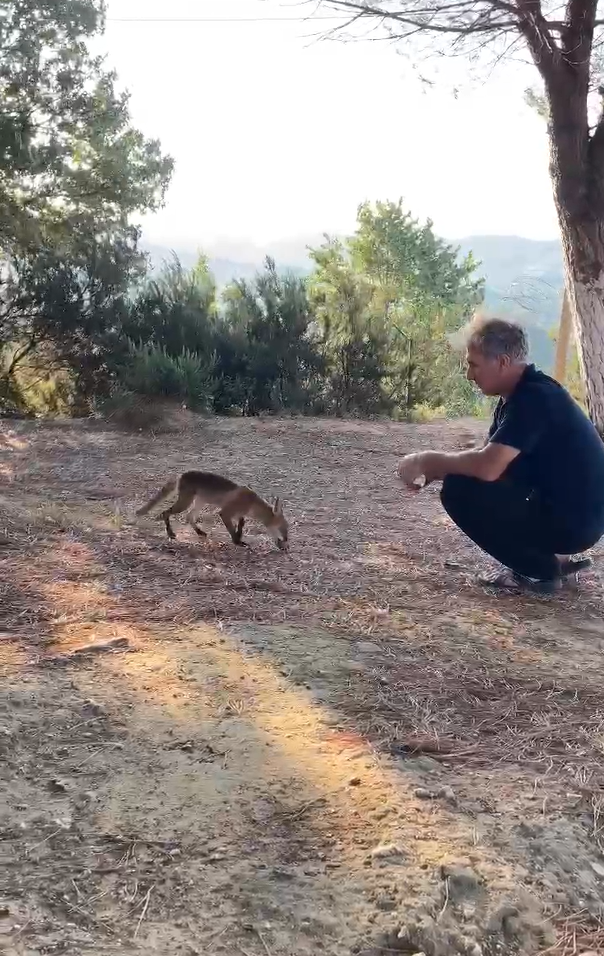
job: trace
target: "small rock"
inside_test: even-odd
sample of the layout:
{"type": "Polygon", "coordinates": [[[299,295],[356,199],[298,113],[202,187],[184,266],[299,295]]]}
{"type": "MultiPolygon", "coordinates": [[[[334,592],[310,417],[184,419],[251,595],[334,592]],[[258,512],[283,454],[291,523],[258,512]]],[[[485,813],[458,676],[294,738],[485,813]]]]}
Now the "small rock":
{"type": "Polygon", "coordinates": [[[392,860],[394,861],[405,857],[405,853],[402,847],[395,843],[377,845],[371,852],[371,858],[378,860],[392,860]]]}
{"type": "Polygon", "coordinates": [[[404,768],[411,771],[416,771],[420,773],[432,773],[442,771],[442,765],[437,761],[426,755],[411,754],[405,748],[394,745],[391,751],[393,755],[402,759],[405,761],[404,768]]]}
{"type": "Polygon", "coordinates": [[[82,810],[87,807],[90,802],[90,798],[86,792],[83,792],[76,795],[73,801],[74,807],[78,810],[82,810]]]}
{"type": "Polygon", "coordinates": [[[415,789],[413,793],[416,798],[426,800],[430,800],[435,798],[436,794],[435,792],[425,788],[420,787],[415,789]]]}
{"type": "Polygon", "coordinates": [[[53,779],[49,782],[48,786],[51,792],[56,793],[66,793],[68,788],[66,782],[60,779],[53,779]]]}
{"type": "Polygon", "coordinates": [[[355,648],[356,650],[362,653],[377,653],[381,651],[381,647],[377,644],[372,642],[364,641],[356,643],[355,648]]]}
{"type": "Polygon", "coordinates": [[[349,781],[349,786],[353,787],[357,787],[361,785],[361,781],[362,782],[360,777],[352,777],[349,781]]]}
{"type": "Polygon", "coordinates": [[[519,914],[518,908],[512,904],[504,904],[500,905],[497,909],[490,917],[487,924],[487,928],[490,933],[497,934],[502,933],[506,937],[512,936],[515,926],[515,921],[519,914]]]}
{"type": "Polygon", "coordinates": [[[349,672],[356,673],[364,673],[367,669],[366,665],[360,662],[350,661],[352,662],[344,662],[342,665],[343,669],[349,672]]]}
{"type": "Polygon", "coordinates": [[[397,902],[393,898],[386,896],[380,896],[376,901],[376,907],[380,910],[384,912],[390,912],[394,911],[397,907],[397,902]]]}
{"type": "Polygon", "coordinates": [[[481,945],[474,941],[469,941],[466,946],[466,956],[483,956],[483,951],[481,945]]]}
{"type": "Polygon", "coordinates": [[[526,820],[522,820],[518,826],[519,833],[523,836],[529,838],[534,838],[538,836],[542,833],[542,827],[526,820]]]}
{"type": "Polygon", "coordinates": [[[604,879],[604,866],[596,862],[592,862],[590,865],[595,874],[600,877],[604,879]]]}
{"type": "Polygon", "coordinates": [[[457,802],[456,794],[452,788],[448,786],[445,786],[440,788],[437,794],[438,797],[444,799],[448,802],[453,804],[457,802]]]}
{"type": "Polygon", "coordinates": [[[469,894],[471,894],[477,890],[481,881],[479,876],[471,867],[460,864],[442,865],[441,870],[442,878],[448,880],[450,898],[454,901],[458,900],[469,894]]]}

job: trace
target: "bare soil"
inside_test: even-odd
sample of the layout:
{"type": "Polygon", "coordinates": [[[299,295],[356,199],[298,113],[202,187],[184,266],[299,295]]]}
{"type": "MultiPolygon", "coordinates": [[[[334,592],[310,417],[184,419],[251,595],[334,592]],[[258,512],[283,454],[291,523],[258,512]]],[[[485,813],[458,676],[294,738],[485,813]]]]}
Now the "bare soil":
{"type": "Polygon", "coordinates": [[[604,953],[604,597],[599,567],[553,599],[488,594],[471,580],[484,558],[448,523],[432,486],[417,496],[404,495],[393,474],[400,454],[426,447],[458,448],[482,430],[478,422],[407,425],[306,420],[191,419],[177,433],[147,437],[88,423],[3,423],[0,436],[0,952],[15,956],[41,953],[284,956],[421,953],[427,956],[604,953]],[[282,499],[291,525],[291,552],[283,555],[261,533],[249,535],[249,549],[235,548],[217,518],[206,543],[175,522],[179,540],[168,543],[161,523],[133,519],[135,508],[172,474],[190,467],[216,470],[282,499]]]}

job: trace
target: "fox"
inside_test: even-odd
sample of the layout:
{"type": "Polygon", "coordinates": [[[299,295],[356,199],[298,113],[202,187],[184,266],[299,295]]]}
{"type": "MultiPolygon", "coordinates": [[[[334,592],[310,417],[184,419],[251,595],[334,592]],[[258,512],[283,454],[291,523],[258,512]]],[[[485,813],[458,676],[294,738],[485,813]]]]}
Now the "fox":
{"type": "Polygon", "coordinates": [[[164,521],[168,538],[174,540],[176,536],[170,522],[170,516],[188,511],[187,521],[200,537],[207,538],[207,533],[198,525],[199,513],[203,505],[210,504],[219,507],[219,515],[235,545],[246,546],[242,538],[246,518],[254,519],[263,525],[279,550],[287,550],[289,528],[278,497],[272,507],[249,487],[237,484],[226,477],[209,472],[187,471],[166,483],[152,499],[136,511],[137,516],[144,516],[176,490],[178,499],[168,508],[161,512],[159,517],[164,521]]]}

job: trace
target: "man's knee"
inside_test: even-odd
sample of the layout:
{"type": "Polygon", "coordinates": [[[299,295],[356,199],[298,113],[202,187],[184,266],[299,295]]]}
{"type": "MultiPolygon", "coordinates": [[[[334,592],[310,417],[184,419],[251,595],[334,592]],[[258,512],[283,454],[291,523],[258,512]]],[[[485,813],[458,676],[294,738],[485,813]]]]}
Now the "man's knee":
{"type": "Polygon", "coordinates": [[[444,479],[442,484],[440,496],[443,507],[455,521],[460,511],[464,512],[471,503],[476,494],[477,489],[476,485],[477,479],[468,476],[460,475],[447,475],[444,479]]]}

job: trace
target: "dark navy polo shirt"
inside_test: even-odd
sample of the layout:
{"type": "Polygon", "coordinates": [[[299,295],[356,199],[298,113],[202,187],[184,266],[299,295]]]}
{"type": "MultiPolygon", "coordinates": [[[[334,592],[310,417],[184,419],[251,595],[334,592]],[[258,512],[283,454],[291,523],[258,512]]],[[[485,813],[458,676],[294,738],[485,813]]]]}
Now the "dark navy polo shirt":
{"type": "Polygon", "coordinates": [[[592,423],[580,407],[561,385],[532,365],[528,364],[512,395],[498,400],[489,434],[489,441],[517,449],[520,453],[507,469],[504,477],[518,481],[534,493],[553,514],[583,524],[604,521],[604,444],[592,423]]]}

